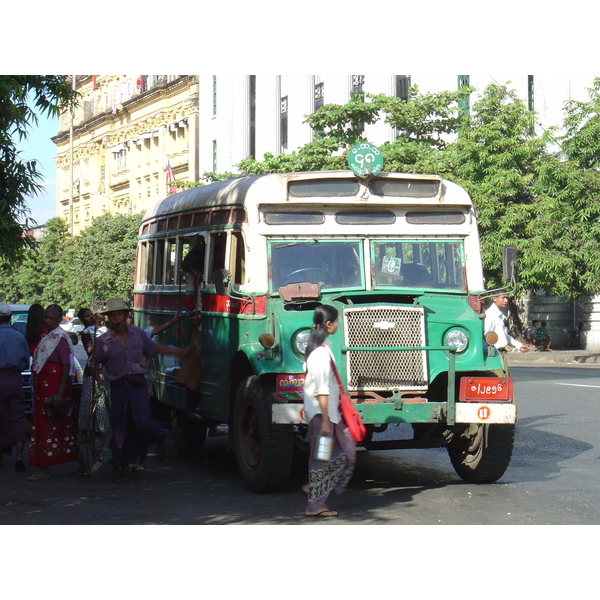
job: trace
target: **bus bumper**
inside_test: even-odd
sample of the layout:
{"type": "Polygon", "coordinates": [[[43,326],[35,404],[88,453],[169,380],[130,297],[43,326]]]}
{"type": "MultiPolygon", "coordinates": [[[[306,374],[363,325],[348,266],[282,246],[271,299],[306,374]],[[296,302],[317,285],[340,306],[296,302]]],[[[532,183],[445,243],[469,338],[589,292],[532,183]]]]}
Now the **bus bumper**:
{"type": "MultiPolygon", "coordinates": [[[[399,405],[395,403],[365,403],[354,405],[365,424],[402,423],[441,423],[446,422],[450,425],[458,423],[477,423],[510,424],[516,422],[516,405],[508,402],[490,402],[486,403],[460,402],[455,403],[455,412],[453,422],[449,422],[447,403],[425,402],[412,402],[399,405]]],[[[299,403],[278,403],[272,405],[272,422],[278,424],[305,424],[303,405],[299,403]]]]}

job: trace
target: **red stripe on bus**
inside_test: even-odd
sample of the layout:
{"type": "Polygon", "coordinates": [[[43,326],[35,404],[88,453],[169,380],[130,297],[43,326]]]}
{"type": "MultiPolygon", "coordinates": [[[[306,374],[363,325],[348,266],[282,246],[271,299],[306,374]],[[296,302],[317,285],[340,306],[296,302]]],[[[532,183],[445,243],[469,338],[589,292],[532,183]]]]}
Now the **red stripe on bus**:
{"type": "MultiPolygon", "coordinates": [[[[204,293],[202,297],[202,311],[231,314],[266,316],[266,296],[256,296],[253,302],[229,297],[229,296],[204,293]]],[[[134,308],[146,311],[164,311],[175,312],[180,309],[187,312],[195,310],[195,297],[191,294],[182,295],[150,294],[139,294],[134,294],[134,308]]]]}

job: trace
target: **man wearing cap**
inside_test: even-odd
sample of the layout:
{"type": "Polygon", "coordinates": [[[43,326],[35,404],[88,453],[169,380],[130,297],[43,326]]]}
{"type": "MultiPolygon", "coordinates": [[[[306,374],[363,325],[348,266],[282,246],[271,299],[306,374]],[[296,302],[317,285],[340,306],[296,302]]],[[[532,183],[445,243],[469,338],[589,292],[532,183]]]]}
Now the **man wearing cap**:
{"type": "Polygon", "coordinates": [[[529,347],[510,335],[507,328],[505,315],[503,311],[507,308],[509,299],[507,293],[502,293],[492,297],[492,303],[485,313],[484,333],[495,332],[499,338],[493,345],[500,350],[506,350],[511,346],[523,352],[528,351],[529,347]]]}
{"type": "Polygon", "coordinates": [[[29,367],[30,357],[29,348],[24,336],[10,326],[12,312],[10,306],[4,302],[0,302],[0,467],[3,463],[2,454],[10,454],[12,450],[12,444],[16,445],[16,456],[15,471],[25,471],[25,465],[23,459],[23,453],[26,436],[26,428],[25,402],[23,391],[22,372],[29,367]]]}
{"type": "Polygon", "coordinates": [[[107,315],[111,330],[96,339],[95,351],[97,364],[102,364],[103,377],[109,386],[110,394],[110,420],[113,433],[113,451],[111,464],[120,471],[115,481],[122,482],[130,478],[130,464],[141,464],[146,458],[148,449],[157,442],[159,447],[159,462],[167,458],[166,449],[168,431],[152,419],[147,392],[145,375],[148,370],[146,359],[154,357],[157,353],[181,356],[185,356],[190,350],[163,345],[149,338],[140,327],[127,324],[130,309],[121,298],[113,298],[108,301],[103,314],[107,315]]]}

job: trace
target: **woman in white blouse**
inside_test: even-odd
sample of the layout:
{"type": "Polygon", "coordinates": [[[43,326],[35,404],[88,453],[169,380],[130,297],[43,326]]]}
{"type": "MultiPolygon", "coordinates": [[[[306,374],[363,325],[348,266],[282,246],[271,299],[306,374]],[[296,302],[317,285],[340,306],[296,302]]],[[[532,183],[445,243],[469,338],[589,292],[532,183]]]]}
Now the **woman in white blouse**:
{"type": "Polygon", "coordinates": [[[310,446],[309,469],[309,481],[305,489],[308,493],[308,502],[304,513],[309,516],[337,516],[337,512],[330,509],[324,504],[332,490],[338,495],[344,491],[353,473],[356,457],[356,449],[355,444],[343,420],[340,410],[339,389],[332,366],[333,356],[328,336],[336,333],[339,324],[337,308],[329,305],[320,305],[314,312],[312,332],[306,349],[306,375],[304,387],[304,412],[308,427],[308,438],[310,446]],[[331,458],[327,462],[316,459],[318,439],[320,435],[333,437],[331,458]]]}

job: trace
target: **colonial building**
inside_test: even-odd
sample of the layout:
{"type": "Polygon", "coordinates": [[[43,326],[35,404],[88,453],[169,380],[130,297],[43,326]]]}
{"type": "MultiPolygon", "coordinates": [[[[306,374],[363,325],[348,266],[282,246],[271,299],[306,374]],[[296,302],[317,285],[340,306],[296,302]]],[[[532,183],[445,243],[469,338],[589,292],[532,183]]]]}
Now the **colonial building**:
{"type": "Polygon", "coordinates": [[[91,224],[92,219],[106,212],[131,214],[143,211],[152,202],[167,195],[168,165],[172,170],[172,178],[185,181],[199,179],[198,138],[198,77],[193,75],[86,75],[76,77],[76,87],[82,98],[72,117],[70,113],[63,113],[59,120],[59,133],[53,139],[56,145],[57,191],[56,214],[66,220],[75,235],[91,224]]]}

